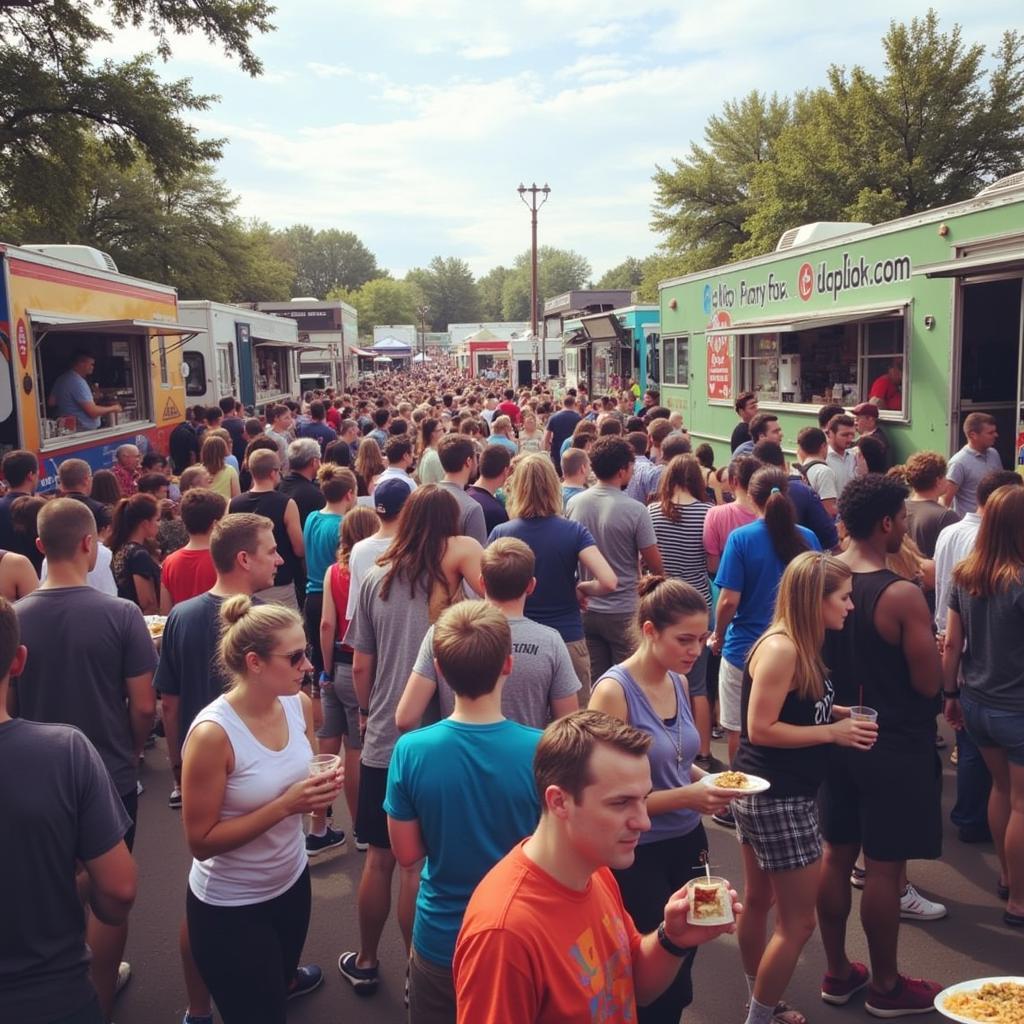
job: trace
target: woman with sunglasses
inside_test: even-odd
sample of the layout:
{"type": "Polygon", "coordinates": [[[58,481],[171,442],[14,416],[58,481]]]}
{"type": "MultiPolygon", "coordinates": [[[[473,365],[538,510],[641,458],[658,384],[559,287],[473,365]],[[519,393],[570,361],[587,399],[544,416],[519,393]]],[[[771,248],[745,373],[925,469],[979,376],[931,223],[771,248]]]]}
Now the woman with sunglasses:
{"type": "Polygon", "coordinates": [[[310,670],[302,621],[296,612],[279,605],[254,605],[247,595],[226,598],[221,610],[220,662],[232,685],[195,718],[184,743],[182,776],[183,818],[187,840],[194,858],[190,873],[186,907],[192,954],[225,1024],[284,1024],[286,1000],[316,988],[323,981],[320,967],[298,965],[310,918],[310,881],[301,815],[324,810],[342,790],[342,767],[314,776],[309,769],[315,745],[311,702],[300,690],[305,673],[310,670]]]}

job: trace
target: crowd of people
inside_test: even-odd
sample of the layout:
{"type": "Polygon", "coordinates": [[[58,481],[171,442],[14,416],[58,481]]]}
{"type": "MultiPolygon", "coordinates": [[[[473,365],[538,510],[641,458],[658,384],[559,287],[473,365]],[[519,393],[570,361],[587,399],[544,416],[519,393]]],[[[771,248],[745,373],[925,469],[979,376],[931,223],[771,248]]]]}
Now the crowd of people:
{"type": "Polygon", "coordinates": [[[694,445],[680,415],[634,384],[595,398],[575,389],[504,388],[428,368],[366,377],[348,393],[313,392],[250,416],[233,397],[190,410],[165,455],[122,444],[109,471],[63,460],[56,495],[40,497],[37,456],[17,450],[3,456],[0,536],[0,861],[13,881],[0,936],[0,1019],[33,1024],[104,1024],[132,968],[122,959],[138,880],[133,859],[140,760],[160,735],[167,742],[169,807],[180,811],[192,863],[177,932],[189,1024],[282,1024],[288,1000],[318,988],[324,971],[301,956],[313,907],[309,863],[351,841],[366,856],[355,902],[359,948],[340,951],[336,969],[360,996],[380,987],[379,953],[398,872],[395,914],[409,960],[404,997],[412,1024],[617,1021],[676,1024],[693,1000],[697,948],[735,930],[748,989],[747,1024],[807,1024],[785,997],[803,947],[818,928],[828,961],[820,997],[841,1006],[862,992],[866,1011],[881,1018],[928,1012],[940,985],[903,974],[897,953],[900,919],[935,920],[948,912],[908,879],[908,862],[942,855],[940,713],[956,732],[957,798],[951,817],[961,841],[995,844],[1005,927],[1024,927],[1024,480],[998,463],[995,420],[972,412],[956,456],[917,451],[897,466],[874,404],[824,407],[786,457],[779,418],[742,393],[728,461],[718,468],[711,445],[694,445]],[[744,875],[720,893],[713,923],[701,923],[693,886],[709,857],[708,821],[737,835],[744,875]],[[869,965],[847,957],[851,888],[860,888],[869,965]],[[764,780],[764,790],[743,795],[743,780],[764,780]]]}

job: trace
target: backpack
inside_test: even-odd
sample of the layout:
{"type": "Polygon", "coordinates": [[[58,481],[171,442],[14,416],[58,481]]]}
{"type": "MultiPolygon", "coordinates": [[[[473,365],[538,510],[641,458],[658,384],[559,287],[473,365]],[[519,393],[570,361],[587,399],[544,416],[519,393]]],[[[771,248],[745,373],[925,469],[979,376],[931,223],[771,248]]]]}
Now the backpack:
{"type": "Polygon", "coordinates": [[[797,463],[793,463],[792,466],[807,485],[810,486],[808,475],[810,469],[817,466],[828,466],[825,460],[816,459],[804,464],[797,463]]]}

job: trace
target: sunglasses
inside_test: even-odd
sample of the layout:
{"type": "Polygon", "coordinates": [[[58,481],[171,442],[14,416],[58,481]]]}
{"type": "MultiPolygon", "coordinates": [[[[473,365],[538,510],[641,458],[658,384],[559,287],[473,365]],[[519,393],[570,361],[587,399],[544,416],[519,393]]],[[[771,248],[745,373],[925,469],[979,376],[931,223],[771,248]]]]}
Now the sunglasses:
{"type": "Polygon", "coordinates": [[[278,657],[287,659],[291,667],[295,668],[299,667],[306,658],[306,649],[299,649],[294,651],[281,653],[277,652],[271,652],[269,657],[278,657]]]}

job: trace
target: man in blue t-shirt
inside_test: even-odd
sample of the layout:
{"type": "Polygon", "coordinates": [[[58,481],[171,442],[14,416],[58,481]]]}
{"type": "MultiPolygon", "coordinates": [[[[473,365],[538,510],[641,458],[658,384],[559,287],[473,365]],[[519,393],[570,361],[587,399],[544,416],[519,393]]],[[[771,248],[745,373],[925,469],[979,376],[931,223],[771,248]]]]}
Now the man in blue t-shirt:
{"type": "Polygon", "coordinates": [[[409,979],[410,1020],[439,1019],[439,1007],[448,1007],[453,1020],[457,1008],[451,969],[455,944],[468,901],[480,880],[517,842],[532,832],[539,818],[539,803],[532,770],[533,755],[542,732],[505,719],[501,711],[501,688],[512,667],[510,626],[503,613],[488,604],[474,601],[455,604],[441,616],[434,628],[434,662],[456,697],[451,717],[399,738],[388,772],[385,804],[392,848],[399,863],[407,869],[425,858],[416,905],[409,979]]]}
{"type": "Polygon", "coordinates": [[[562,445],[565,440],[571,437],[576,426],[580,422],[581,417],[575,408],[576,398],[572,395],[566,395],[563,401],[563,409],[549,418],[546,431],[543,439],[543,446],[549,453],[557,471],[561,477],[561,466],[560,462],[562,445]]]}
{"type": "Polygon", "coordinates": [[[47,402],[48,407],[59,417],[74,416],[78,430],[93,430],[100,426],[100,417],[106,414],[122,412],[120,404],[101,405],[96,402],[91,388],[86,378],[94,371],[95,359],[88,351],[78,351],[73,354],[71,366],[56,379],[47,402]]]}
{"type": "Polygon", "coordinates": [[[337,439],[337,433],[325,421],[325,407],[322,401],[314,401],[309,404],[311,420],[297,428],[297,436],[301,438],[311,438],[317,440],[321,450],[322,455],[325,450],[326,446],[337,439]]]}

